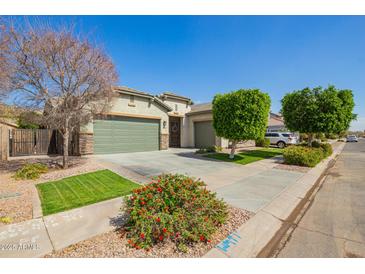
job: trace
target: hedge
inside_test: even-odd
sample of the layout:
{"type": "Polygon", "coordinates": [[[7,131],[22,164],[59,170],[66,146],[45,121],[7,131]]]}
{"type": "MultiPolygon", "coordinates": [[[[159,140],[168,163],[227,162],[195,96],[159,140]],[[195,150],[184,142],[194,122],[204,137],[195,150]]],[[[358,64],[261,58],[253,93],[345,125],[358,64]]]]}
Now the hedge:
{"type": "Polygon", "coordinates": [[[270,140],[267,138],[261,138],[263,139],[259,139],[255,140],[255,143],[256,147],[266,147],[266,148],[270,146],[270,140]]]}
{"type": "Polygon", "coordinates": [[[315,146],[310,147],[302,145],[294,146],[289,147],[284,150],[283,155],[285,163],[291,165],[297,165],[301,166],[314,167],[322,160],[330,156],[333,152],[332,146],[327,143],[317,143],[313,142],[315,146]]]}

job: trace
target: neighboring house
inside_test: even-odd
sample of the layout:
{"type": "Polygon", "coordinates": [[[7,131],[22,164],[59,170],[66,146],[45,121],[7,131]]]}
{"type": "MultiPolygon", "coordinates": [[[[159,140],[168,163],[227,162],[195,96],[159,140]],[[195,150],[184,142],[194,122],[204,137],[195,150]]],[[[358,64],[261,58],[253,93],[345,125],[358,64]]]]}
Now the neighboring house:
{"type": "Polygon", "coordinates": [[[277,114],[273,113],[270,112],[270,115],[268,125],[267,132],[283,132],[288,130],[285,128],[284,121],[283,117],[277,114]]]}
{"type": "Polygon", "coordinates": [[[157,96],[144,92],[139,91],[126,87],[114,87],[114,95],[108,112],[95,118],[92,122],[80,129],[79,136],[79,148],[80,154],[102,154],[161,150],[165,150],[171,147],[187,147],[196,148],[207,147],[216,145],[225,148],[229,146],[229,140],[216,136],[212,123],[213,118],[212,111],[212,103],[194,105],[191,99],[173,93],[167,92],[157,96]]]}

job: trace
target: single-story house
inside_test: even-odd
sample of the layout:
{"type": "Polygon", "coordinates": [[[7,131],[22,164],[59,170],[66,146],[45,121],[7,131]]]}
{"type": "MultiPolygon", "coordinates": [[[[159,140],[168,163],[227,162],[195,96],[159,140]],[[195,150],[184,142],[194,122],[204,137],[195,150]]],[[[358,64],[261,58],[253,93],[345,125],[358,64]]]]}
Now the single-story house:
{"type": "Polygon", "coordinates": [[[114,94],[109,111],[97,117],[90,123],[80,129],[79,136],[79,148],[80,154],[101,154],[144,151],[163,150],[173,147],[186,147],[197,148],[213,146],[229,147],[229,140],[216,136],[212,123],[213,118],[212,113],[212,103],[194,105],[192,99],[169,92],[165,92],[159,95],[154,95],[126,87],[115,87],[113,90],[114,94]]]}
{"type": "Polygon", "coordinates": [[[95,118],[92,122],[80,129],[80,154],[95,154],[163,150],[172,147],[206,147],[216,145],[224,147],[228,146],[228,140],[215,136],[214,130],[212,124],[212,119],[211,104],[194,105],[190,98],[185,97],[168,92],[163,93],[157,96],[125,87],[117,87],[113,90],[115,94],[108,112],[95,118]]]}
{"type": "Polygon", "coordinates": [[[267,132],[283,132],[288,130],[285,127],[284,120],[282,116],[277,114],[273,113],[270,112],[270,115],[268,125],[267,132]]]}

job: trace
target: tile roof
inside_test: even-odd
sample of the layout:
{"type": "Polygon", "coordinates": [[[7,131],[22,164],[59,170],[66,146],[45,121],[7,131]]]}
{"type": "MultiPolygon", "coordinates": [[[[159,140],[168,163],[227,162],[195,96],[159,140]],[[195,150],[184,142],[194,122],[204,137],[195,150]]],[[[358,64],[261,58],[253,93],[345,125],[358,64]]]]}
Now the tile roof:
{"type": "Polygon", "coordinates": [[[212,110],[212,103],[201,103],[203,104],[199,104],[193,105],[191,106],[191,110],[188,114],[198,113],[203,112],[208,112],[212,110]]]}
{"type": "Polygon", "coordinates": [[[170,92],[164,92],[160,95],[158,96],[162,98],[165,97],[170,97],[179,99],[191,102],[192,100],[190,98],[183,96],[170,92]]]}
{"type": "Polygon", "coordinates": [[[119,86],[121,87],[114,87],[113,90],[117,92],[122,93],[132,94],[137,96],[146,97],[151,99],[165,108],[170,111],[173,109],[168,105],[163,102],[160,98],[151,94],[127,87],[123,86],[119,86]]]}

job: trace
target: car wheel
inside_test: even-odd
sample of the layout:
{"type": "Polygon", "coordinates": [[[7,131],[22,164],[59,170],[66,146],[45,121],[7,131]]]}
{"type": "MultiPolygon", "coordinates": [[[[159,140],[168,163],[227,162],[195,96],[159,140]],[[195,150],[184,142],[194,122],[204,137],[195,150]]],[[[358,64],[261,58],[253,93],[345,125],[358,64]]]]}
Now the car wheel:
{"type": "Polygon", "coordinates": [[[279,141],[277,144],[278,147],[282,149],[283,148],[287,145],[282,141],[279,141]]]}

